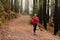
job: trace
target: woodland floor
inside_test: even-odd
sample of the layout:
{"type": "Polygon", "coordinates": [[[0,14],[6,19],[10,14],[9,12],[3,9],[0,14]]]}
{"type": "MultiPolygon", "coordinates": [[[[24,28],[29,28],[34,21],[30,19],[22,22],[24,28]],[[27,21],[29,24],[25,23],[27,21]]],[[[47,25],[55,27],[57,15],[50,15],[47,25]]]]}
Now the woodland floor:
{"type": "Polygon", "coordinates": [[[33,31],[33,27],[30,23],[29,25],[30,17],[29,15],[25,15],[19,14],[18,18],[5,22],[1,29],[0,30],[0,40],[60,40],[60,38],[57,36],[55,36],[45,30],[41,31],[37,28],[36,35],[34,35],[33,31]]]}

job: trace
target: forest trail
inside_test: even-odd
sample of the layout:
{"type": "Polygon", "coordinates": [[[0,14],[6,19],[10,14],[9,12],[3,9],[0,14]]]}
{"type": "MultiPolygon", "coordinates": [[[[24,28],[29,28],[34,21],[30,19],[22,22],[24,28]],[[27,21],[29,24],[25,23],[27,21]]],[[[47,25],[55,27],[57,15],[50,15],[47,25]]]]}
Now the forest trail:
{"type": "Polygon", "coordinates": [[[7,22],[2,26],[5,27],[6,30],[3,30],[2,34],[4,35],[0,35],[3,37],[1,38],[0,36],[0,40],[60,40],[60,38],[57,36],[55,36],[50,33],[46,31],[45,30],[41,31],[39,29],[35,32],[37,32],[36,35],[33,35],[33,26],[29,24],[30,18],[30,16],[29,15],[25,15],[19,14],[19,17],[16,19],[11,20],[7,22]]]}

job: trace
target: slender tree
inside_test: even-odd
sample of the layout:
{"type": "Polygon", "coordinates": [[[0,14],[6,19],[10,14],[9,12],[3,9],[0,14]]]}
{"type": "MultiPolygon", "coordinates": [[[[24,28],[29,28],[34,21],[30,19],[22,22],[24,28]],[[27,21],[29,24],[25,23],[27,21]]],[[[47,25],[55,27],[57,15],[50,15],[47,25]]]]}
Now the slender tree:
{"type": "Polygon", "coordinates": [[[22,5],[23,1],[24,0],[21,0],[21,10],[20,10],[22,14],[23,9],[22,11],[23,7],[23,3],[22,5]]]}
{"type": "Polygon", "coordinates": [[[18,0],[14,0],[14,4],[15,8],[14,6],[15,12],[19,12],[19,1],[18,0]]]}
{"type": "Polygon", "coordinates": [[[13,12],[13,0],[11,0],[11,9],[13,12]]]}
{"type": "Polygon", "coordinates": [[[58,28],[59,28],[58,30],[60,31],[60,4],[60,0],[58,0],[58,20],[59,24],[58,22],[59,26],[58,28]]]}
{"type": "Polygon", "coordinates": [[[39,0],[39,5],[38,16],[40,21],[39,21],[42,25],[43,13],[42,4],[42,0],[39,0]]]}
{"type": "Polygon", "coordinates": [[[58,5],[58,0],[55,0],[55,7],[54,18],[54,34],[55,36],[58,31],[58,8],[57,3],[58,5]]]}
{"type": "Polygon", "coordinates": [[[47,25],[46,22],[47,24],[46,19],[46,0],[43,0],[43,19],[44,27],[47,31],[47,25]]]}
{"type": "Polygon", "coordinates": [[[49,0],[47,0],[47,22],[49,22],[49,0]]]}
{"type": "Polygon", "coordinates": [[[35,12],[35,0],[33,0],[33,15],[35,12]]]}
{"type": "Polygon", "coordinates": [[[10,6],[10,0],[8,0],[9,5],[9,9],[11,9],[10,6]]]}
{"type": "Polygon", "coordinates": [[[29,0],[26,0],[25,3],[25,12],[28,13],[29,13],[29,0]]]}

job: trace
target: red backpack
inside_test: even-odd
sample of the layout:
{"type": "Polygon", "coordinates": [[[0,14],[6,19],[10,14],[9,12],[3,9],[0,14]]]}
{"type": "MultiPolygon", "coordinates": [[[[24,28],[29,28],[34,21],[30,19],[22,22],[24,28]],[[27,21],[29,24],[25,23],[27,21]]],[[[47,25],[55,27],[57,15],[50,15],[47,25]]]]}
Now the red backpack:
{"type": "Polygon", "coordinates": [[[37,24],[39,20],[39,18],[35,16],[33,16],[32,19],[33,24],[37,24]]]}

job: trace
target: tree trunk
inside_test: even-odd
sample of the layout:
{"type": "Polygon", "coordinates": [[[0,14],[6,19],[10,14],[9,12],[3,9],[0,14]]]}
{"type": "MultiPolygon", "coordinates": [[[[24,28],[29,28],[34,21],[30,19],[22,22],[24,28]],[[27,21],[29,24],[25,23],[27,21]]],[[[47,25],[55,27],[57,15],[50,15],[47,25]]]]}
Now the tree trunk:
{"type": "Polygon", "coordinates": [[[47,25],[46,22],[47,24],[46,19],[46,0],[43,0],[43,19],[44,27],[47,31],[47,25]]]}
{"type": "Polygon", "coordinates": [[[42,5],[40,5],[40,2],[42,4],[42,0],[39,0],[39,10],[38,12],[39,22],[40,23],[42,24],[43,16],[43,12],[42,5]]]}
{"type": "Polygon", "coordinates": [[[33,0],[33,15],[35,12],[35,0],[33,0]]]}
{"type": "Polygon", "coordinates": [[[49,22],[49,0],[46,2],[48,3],[47,8],[47,22],[49,22]]]}
{"type": "Polygon", "coordinates": [[[14,7],[15,11],[16,12],[18,13],[19,11],[19,1],[18,0],[14,0],[14,4],[15,8],[14,7]]]}
{"type": "Polygon", "coordinates": [[[23,1],[24,0],[21,0],[21,10],[20,10],[22,14],[23,9],[22,11],[23,7],[23,3],[22,5],[23,1]]]}
{"type": "Polygon", "coordinates": [[[55,8],[54,19],[54,34],[55,36],[58,31],[58,8],[57,3],[58,5],[58,0],[55,0],[55,8]]]}
{"type": "MultiPolygon", "coordinates": [[[[58,30],[60,31],[60,6],[58,6],[58,16],[59,28],[58,26],[59,29],[58,30]]],[[[58,5],[60,5],[60,1],[58,0],[58,5]]]]}
{"type": "Polygon", "coordinates": [[[11,9],[13,12],[13,0],[11,0],[11,9]]]}
{"type": "Polygon", "coordinates": [[[14,2],[15,9],[14,7],[16,13],[16,0],[14,2]]]}

